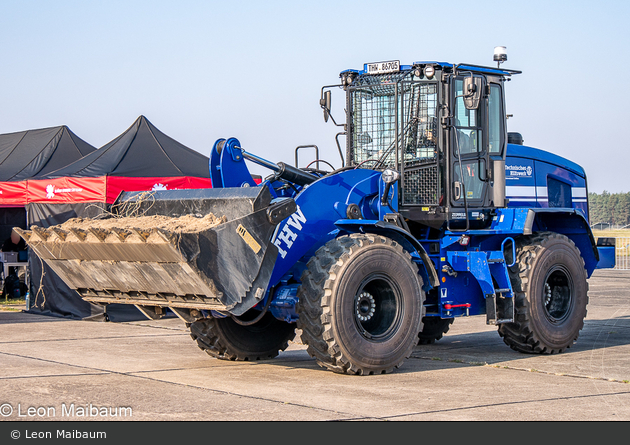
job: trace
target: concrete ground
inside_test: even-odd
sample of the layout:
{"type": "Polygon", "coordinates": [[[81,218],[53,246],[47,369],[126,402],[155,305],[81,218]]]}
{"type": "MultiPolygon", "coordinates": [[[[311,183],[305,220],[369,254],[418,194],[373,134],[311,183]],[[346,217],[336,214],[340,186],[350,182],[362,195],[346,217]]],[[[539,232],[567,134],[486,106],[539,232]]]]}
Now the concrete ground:
{"type": "Polygon", "coordinates": [[[485,317],[457,318],[445,338],[432,345],[418,346],[402,368],[391,374],[363,377],[340,375],[321,369],[305,350],[305,346],[296,341],[274,360],[262,362],[232,362],[213,359],[197,348],[180,319],[172,318],[157,321],[109,322],[77,321],[18,312],[0,311],[0,421],[34,420],[233,421],[326,421],[330,420],[407,421],[486,421],[490,420],[547,421],[630,421],[630,271],[597,270],[590,280],[590,301],[585,325],[576,344],[565,353],[550,356],[528,355],[515,352],[504,344],[493,326],[485,325],[485,317]]]}

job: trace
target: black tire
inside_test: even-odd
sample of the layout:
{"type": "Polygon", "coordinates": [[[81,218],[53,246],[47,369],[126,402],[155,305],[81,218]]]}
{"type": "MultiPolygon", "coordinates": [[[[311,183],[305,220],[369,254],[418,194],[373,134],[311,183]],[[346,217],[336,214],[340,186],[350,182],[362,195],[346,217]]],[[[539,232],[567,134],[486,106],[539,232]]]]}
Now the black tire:
{"type": "Polygon", "coordinates": [[[436,341],[442,338],[445,333],[447,333],[454,320],[453,318],[445,319],[437,317],[423,317],[423,329],[418,335],[418,345],[432,344],[436,341]]]}
{"type": "Polygon", "coordinates": [[[335,372],[362,375],[387,373],[400,366],[410,355],[417,342],[417,333],[422,330],[422,309],[425,295],[422,289],[422,279],[409,254],[391,239],[371,234],[353,234],[332,240],[318,250],[308,263],[298,293],[298,328],[302,330],[302,340],[311,356],[315,358],[319,365],[335,372]]]}
{"type": "MultiPolygon", "coordinates": [[[[295,323],[288,323],[277,319],[270,313],[266,313],[261,320],[250,326],[242,326],[229,317],[223,318],[209,318],[198,320],[190,325],[191,336],[200,348],[213,357],[224,360],[241,361],[250,361],[270,359],[275,357],[288,347],[288,342],[295,338],[295,323]]],[[[260,312],[251,310],[252,318],[260,312]]],[[[246,319],[247,313],[239,318],[246,319]]]]}
{"type": "Polygon", "coordinates": [[[528,237],[522,237],[517,240],[515,265],[510,268],[510,279],[514,291],[515,319],[513,323],[506,323],[499,325],[498,332],[508,346],[517,351],[528,353],[553,354],[562,352],[574,344],[583,326],[587,311],[588,297],[588,285],[584,262],[579,250],[571,240],[565,236],[554,232],[540,232],[528,237]]]}

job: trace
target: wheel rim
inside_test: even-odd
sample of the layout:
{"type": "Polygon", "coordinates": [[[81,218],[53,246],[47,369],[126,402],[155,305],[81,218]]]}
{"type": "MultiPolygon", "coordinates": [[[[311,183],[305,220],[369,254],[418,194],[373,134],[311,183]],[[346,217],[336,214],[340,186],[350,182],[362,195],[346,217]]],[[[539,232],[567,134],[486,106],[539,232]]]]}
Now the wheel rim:
{"type": "Polygon", "coordinates": [[[572,279],[566,268],[558,265],[550,270],[546,276],[543,288],[543,305],[547,319],[553,323],[560,323],[567,319],[571,311],[573,304],[574,288],[572,279]]]}
{"type": "Polygon", "coordinates": [[[364,279],[355,295],[354,302],[354,321],[359,331],[364,338],[373,341],[382,341],[387,339],[395,333],[401,321],[401,292],[397,284],[385,275],[376,273],[370,275],[364,279]]]}

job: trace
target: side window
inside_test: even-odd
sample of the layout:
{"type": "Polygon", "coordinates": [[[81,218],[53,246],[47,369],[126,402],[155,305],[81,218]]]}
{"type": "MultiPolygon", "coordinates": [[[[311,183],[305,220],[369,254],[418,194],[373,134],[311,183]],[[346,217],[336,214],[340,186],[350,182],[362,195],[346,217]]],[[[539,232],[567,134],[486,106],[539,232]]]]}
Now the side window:
{"type": "Polygon", "coordinates": [[[500,86],[495,84],[491,84],[488,105],[488,114],[489,148],[490,154],[501,154],[503,146],[504,133],[504,123],[503,116],[504,114],[502,110],[503,106],[500,86]]]}
{"type": "Polygon", "coordinates": [[[482,149],[482,133],[478,116],[478,110],[469,110],[464,107],[464,97],[458,97],[463,95],[463,82],[460,78],[455,81],[455,93],[456,97],[455,110],[455,119],[456,141],[460,154],[479,153],[482,149]]]}
{"type": "Polygon", "coordinates": [[[572,197],[571,186],[568,184],[550,177],[547,178],[548,196],[548,203],[549,207],[559,207],[572,208],[572,197]]]}

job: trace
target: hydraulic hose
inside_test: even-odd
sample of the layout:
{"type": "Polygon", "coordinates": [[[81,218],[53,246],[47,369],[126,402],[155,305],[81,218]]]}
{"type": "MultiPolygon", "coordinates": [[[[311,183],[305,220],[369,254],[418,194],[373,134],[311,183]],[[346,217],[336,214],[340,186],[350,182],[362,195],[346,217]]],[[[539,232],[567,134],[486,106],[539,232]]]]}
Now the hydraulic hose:
{"type": "Polygon", "coordinates": [[[272,300],[273,288],[269,294],[268,299],[259,315],[252,320],[248,321],[244,321],[237,317],[238,316],[231,315],[231,318],[238,324],[242,326],[249,326],[255,324],[262,319],[265,314],[266,314],[268,310],[272,300]]]}

